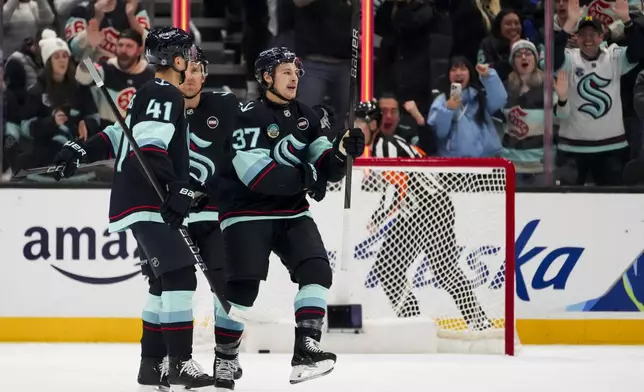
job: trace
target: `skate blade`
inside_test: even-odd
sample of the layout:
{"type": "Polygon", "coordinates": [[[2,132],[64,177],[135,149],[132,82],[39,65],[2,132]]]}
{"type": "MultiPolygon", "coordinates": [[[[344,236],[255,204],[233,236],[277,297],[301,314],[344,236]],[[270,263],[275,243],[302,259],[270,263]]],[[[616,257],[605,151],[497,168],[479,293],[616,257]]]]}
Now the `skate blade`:
{"type": "Polygon", "coordinates": [[[215,392],[217,389],[213,386],[215,385],[209,385],[198,387],[187,387],[183,385],[171,385],[171,390],[170,388],[169,392],[184,392],[188,391],[209,392],[215,392]]]}
{"type": "Polygon", "coordinates": [[[170,387],[162,386],[161,386],[140,385],[136,392],[171,392],[171,391],[170,387]]]}
{"type": "Polygon", "coordinates": [[[335,361],[331,360],[326,360],[318,362],[316,365],[302,365],[293,367],[293,369],[290,378],[290,384],[296,384],[321,377],[327,375],[334,369],[335,361]]]}

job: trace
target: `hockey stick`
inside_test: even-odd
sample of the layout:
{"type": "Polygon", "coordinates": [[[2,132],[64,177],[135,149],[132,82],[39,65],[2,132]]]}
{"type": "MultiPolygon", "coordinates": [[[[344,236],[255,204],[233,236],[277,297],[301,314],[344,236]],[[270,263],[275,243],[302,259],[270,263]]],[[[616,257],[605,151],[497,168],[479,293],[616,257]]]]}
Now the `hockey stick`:
{"type": "MultiPolygon", "coordinates": [[[[133,137],[132,132],[124,120],[112,99],[103,81],[90,58],[85,58],[83,61],[96,85],[101,91],[104,97],[109,104],[114,115],[121,127],[123,132],[131,146],[133,151],[143,170],[145,175],[162,202],[165,200],[165,193],[147,163],[133,137]]],[[[226,301],[221,293],[217,288],[215,283],[208,273],[208,268],[199,253],[199,250],[190,237],[188,232],[183,226],[179,231],[192,254],[195,259],[197,264],[204,274],[212,290],[228,315],[232,316],[231,312],[236,308],[231,308],[230,304],[226,301]]]]}
{"type": "MultiPolygon", "coordinates": [[[[34,168],[24,169],[19,170],[16,174],[13,175],[14,178],[22,178],[26,177],[30,175],[35,175],[48,174],[60,171],[66,166],[64,165],[54,165],[48,166],[34,168]]],[[[78,169],[90,168],[92,167],[113,165],[115,160],[111,159],[112,160],[104,160],[92,162],[93,163],[82,164],[78,166],[78,169]]]]}
{"type": "MultiPolygon", "coordinates": [[[[351,43],[350,84],[349,88],[350,94],[348,120],[348,128],[353,128],[355,119],[355,109],[357,105],[358,93],[358,82],[357,78],[358,64],[358,56],[360,37],[360,0],[351,0],[352,11],[351,28],[351,43]]],[[[353,161],[352,157],[347,156],[345,180],[345,186],[343,220],[342,253],[340,261],[341,271],[348,271],[348,261],[353,259],[354,255],[354,246],[351,237],[351,199],[352,181],[353,161]]]]}

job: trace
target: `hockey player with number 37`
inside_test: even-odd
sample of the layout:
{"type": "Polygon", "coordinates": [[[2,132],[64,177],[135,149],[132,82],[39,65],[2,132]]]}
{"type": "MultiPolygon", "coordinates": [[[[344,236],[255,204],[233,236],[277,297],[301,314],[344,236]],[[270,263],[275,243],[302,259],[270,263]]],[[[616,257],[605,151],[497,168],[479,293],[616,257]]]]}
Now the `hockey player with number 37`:
{"type": "Polygon", "coordinates": [[[122,129],[116,125],[108,127],[84,144],[67,142],[56,158],[56,164],[66,165],[58,177],[70,177],[80,161],[94,161],[113,154],[116,160],[110,202],[110,233],[130,229],[138,243],[144,272],[149,278],[149,297],[143,312],[143,328],[141,342],[141,365],[138,378],[139,384],[156,388],[190,389],[211,386],[214,380],[192,358],[193,323],[192,304],[197,283],[194,266],[196,261],[178,229],[182,224],[193,203],[194,192],[190,183],[188,142],[184,98],[178,87],[184,81],[188,63],[196,56],[192,37],[179,28],[162,27],[151,30],[146,39],[146,58],[155,68],[155,78],[141,86],[130,102],[125,122],[131,130],[134,139],[157,180],[166,190],[165,200],[160,204],[157,194],[145,176],[122,129]],[[166,354],[169,358],[167,366],[164,360],[166,354]]]}
{"type": "MultiPolygon", "coordinates": [[[[334,367],[336,356],[320,349],[321,329],[326,310],[326,297],[332,282],[332,273],[320,233],[308,210],[307,193],[319,201],[324,195],[327,181],[340,181],[343,177],[347,160],[361,155],[364,148],[364,136],[359,129],[345,130],[332,143],[322,134],[319,117],[312,109],[295,100],[299,80],[304,73],[299,58],[285,47],[262,51],[255,62],[255,76],[263,89],[262,97],[242,106],[238,129],[234,131],[227,142],[229,157],[223,161],[217,181],[221,193],[219,218],[223,236],[228,281],[225,295],[231,306],[243,311],[251,308],[258,294],[261,281],[267,278],[270,253],[275,252],[300,288],[294,300],[295,340],[290,382],[294,384],[328,374],[334,367]]],[[[215,384],[220,392],[234,390],[233,376],[244,324],[229,317],[218,303],[215,323],[216,355],[215,384]]]]}

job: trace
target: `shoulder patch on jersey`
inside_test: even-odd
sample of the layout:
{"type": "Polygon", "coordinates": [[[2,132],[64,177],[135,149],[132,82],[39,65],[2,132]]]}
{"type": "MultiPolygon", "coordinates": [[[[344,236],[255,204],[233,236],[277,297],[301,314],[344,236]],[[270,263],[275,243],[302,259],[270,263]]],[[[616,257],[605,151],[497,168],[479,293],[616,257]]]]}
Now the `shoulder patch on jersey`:
{"type": "Polygon", "coordinates": [[[219,121],[217,117],[213,116],[209,116],[207,120],[207,126],[212,129],[216,129],[219,124],[219,121]]]}
{"type": "Polygon", "coordinates": [[[297,122],[297,128],[300,130],[305,130],[309,128],[309,121],[308,119],[304,117],[300,117],[297,122]]]}
{"type": "Polygon", "coordinates": [[[279,127],[277,124],[273,123],[274,124],[270,124],[267,128],[267,135],[271,138],[277,138],[279,135],[280,134],[279,127]]]}

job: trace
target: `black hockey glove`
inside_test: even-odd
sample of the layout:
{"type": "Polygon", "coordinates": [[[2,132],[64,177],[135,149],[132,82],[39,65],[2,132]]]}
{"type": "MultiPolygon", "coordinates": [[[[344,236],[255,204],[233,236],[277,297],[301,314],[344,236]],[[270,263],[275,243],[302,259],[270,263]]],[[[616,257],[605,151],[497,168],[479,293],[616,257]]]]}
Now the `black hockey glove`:
{"type": "Polygon", "coordinates": [[[340,137],[336,138],[334,142],[335,156],[343,162],[347,155],[356,158],[363,154],[365,145],[365,140],[363,132],[360,128],[353,128],[347,130],[341,138],[340,137]]]}
{"type": "Polygon", "coordinates": [[[303,190],[309,190],[318,180],[318,176],[317,172],[315,168],[312,164],[307,163],[303,163],[300,167],[302,169],[303,183],[303,190]]]}
{"type": "Polygon", "coordinates": [[[187,215],[192,204],[195,194],[190,184],[186,182],[174,182],[167,185],[168,190],[165,199],[161,205],[160,212],[164,222],[174,229],[179,229],[182,225],[183,221],[187,215]]]}
{"type": "Polygon", "coordinates": [[[318,173],[318,180],[309,187],[308,191],[308,195],[313,199],[318,202],[322,201],[326,194],[327,187],[327,183],[326,178],[322,175],[318,173]]]}
{"type": "Polygon", "coordinates": [[[87,156],[87,153],[83,145],[77,142],[71,141],[67,141],[53,159],[53,163],[57,166],[62,165],[63,167],[61,170],[54,172],[54,177],[56,181],[60,181],[63,178],[67,178],[72,177],[77,169],[80,165],[81,160],[87,156]]]}
{"type": "Polygon", "coordinates": [[[192,213],[198,213],[202,211],[209,204],[210,200],[209,194],[207,192],[205,185],[196,181],[191,181],[192,186],[195,192],[195,196],[192,202],[189,212],[192,213]]]}

